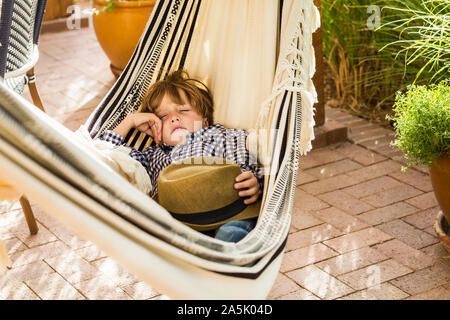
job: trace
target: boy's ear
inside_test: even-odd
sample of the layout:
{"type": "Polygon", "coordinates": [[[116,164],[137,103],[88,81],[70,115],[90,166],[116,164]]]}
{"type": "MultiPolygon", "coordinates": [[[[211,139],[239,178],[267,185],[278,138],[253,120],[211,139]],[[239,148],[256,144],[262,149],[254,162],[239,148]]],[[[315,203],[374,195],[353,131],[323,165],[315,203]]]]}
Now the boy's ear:
{"type": "Polygon", "coordinates": [[[209,126],[209,123],[207,118],[204,118],[203,121],[203,126],[205,127],[209,126]]]}

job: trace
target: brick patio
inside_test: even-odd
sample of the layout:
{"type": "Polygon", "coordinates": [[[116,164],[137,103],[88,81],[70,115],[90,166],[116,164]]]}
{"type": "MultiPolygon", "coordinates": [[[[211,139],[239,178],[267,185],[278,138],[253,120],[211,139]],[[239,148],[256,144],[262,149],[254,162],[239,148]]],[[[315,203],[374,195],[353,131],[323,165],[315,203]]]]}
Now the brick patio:
{"type": "MultiPolygon", "coordinates": [[[[315,149],[302,159],[290,232],[280,273],[269,295],[268,299],[450,299],[450,255],[438,241],[433,226],[438,209],[426,167],[417,167],[401,173],[402,155],[388,145],[394,132],[341,111],[326,108],[326,117],[349,127],[347,141],[315,149]]],[[[0,238],[4,241],[14,265],[0,278],[0,299],[168,299],[121,267],[89,241],[80,238],[37,206],[32,204],[39,228],[38,235],[30,236],[19,202],[10,203],[2,202],[0,208],[0,238]]],[[[97,43],[92,27],[79,30],[42,34],[40,44],[40,59],[36,69],[38,87],[47,113],[74,131],[83,123],[115,81],[109,69],[109,62],[97,43]]],[[[31,101],[30,95],[26,91],[24,96],[31,101]]]]}

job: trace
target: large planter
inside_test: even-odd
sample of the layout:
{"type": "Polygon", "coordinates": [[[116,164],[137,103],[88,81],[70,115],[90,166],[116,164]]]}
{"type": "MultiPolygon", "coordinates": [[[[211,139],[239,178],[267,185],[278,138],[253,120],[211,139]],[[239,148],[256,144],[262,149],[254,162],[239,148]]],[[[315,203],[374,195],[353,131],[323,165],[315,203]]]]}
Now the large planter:
{"type": "MultiPolygon", "coordinates": [[[[131,57],[134,50],[143,31],[155,4],[157,0],[149,0],[145,1],[132,1],[114,2],[115,9],[110,12],[106,10],[99,14],[93,16],[93,23],[95,32],[99,43],[105,53],[111,62],[110,67],[115,76],[118,77],[125,67],[131,57]]],[[[109,1],[101,0],[94,0],[94,7],[99,10],[103,6],[107,5],[109,1]]]]}
{"type": "Polygon", "coordinates": [[[46,21],[50,20],[69,16],[72,12],[67,12],[67,8],[75,3],[74,2],[73,0],[47,0],[46,8],[43,20],[46,21]]]}
{"type": "Polygon", "coordinates": [[[434,227],[437,234],[442,245],[450,252],[450,176],[450,157],[448,156],[444,158],[433,162],[430,168],[430,176],[436,198],[441,210],[438,214],[436,220],[434,227]]]}
{"type": "Polygon", "coordinates": [[[447,221],[450,222],[450,157],[448,156],[442,159],[433,161],[432,165],[430,167],[430,176],[436,199],[447,221]]]}
{"type": "Polygon", "coordinates": [[[450,228],[449,224],[442,211],[439,211],[434,226],[436,233],[441,243],[448,252],[450,253],[450,228]]]}

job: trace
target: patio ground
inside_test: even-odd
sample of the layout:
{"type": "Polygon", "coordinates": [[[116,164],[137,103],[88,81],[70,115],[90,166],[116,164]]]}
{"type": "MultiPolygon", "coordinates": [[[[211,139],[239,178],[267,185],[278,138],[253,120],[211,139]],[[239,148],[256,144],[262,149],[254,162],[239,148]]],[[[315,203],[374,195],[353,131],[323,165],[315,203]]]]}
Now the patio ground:
{"type": "MultiPolygon", "coordinates": [[[[338,110],[326,108],[326,117],[349,126],[349,140],[312,151],[302,159],[292,218],[292,225],[279,275],[268,297],[274,299],[450,299],[450,255],[438,241],[433,226],[439,208],[436,202],[426,168],[417,167],[401,173],[401,155],[388,145],[394,132],[338,110]]],[[[97,248],[92,242],[82,239],[36,205],[32,205],[40,229],[37,235],[30,235],[19,204],[3,202],[0,207],[0,237],[6,245],[14,266],[0,277],[0,299],[168,299],[121,267],[97,248]]],[[[92,27],[67,32],[42,34],[40,44],[40,59],[36,68],[37,84],[47,113],[74,131],[83,123],[115,81],[109,69],[109,63],[97,42],[92,27]]],[[[23,95],[31,101],[28,90],[23,95]]]]}

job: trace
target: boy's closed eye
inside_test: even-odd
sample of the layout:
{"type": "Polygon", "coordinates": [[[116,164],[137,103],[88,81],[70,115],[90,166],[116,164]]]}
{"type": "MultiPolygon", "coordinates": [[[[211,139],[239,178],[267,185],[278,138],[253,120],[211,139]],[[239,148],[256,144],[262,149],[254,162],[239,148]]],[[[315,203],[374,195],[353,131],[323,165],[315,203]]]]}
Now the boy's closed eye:
{"type": "Polygon", "coordinates": [[[191,111],[191,108],[188,106],[181,106],[183,107],[179,108],[179,111],[182,112],[187,112],[191,111]]]}

